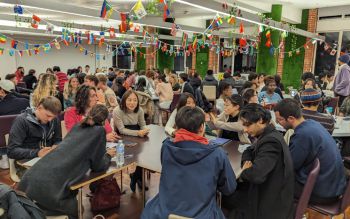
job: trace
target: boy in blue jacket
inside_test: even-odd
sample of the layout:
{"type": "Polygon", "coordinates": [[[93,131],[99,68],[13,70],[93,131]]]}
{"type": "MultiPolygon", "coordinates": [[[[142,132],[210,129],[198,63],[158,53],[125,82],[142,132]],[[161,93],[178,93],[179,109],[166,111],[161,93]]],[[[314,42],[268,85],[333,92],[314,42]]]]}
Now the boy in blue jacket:
{"type": "Polygon", "coordinates": [[[168,218],[168,214],[174,214],[186,217],[195,218],[225,218],[221,210],[216,202],[216,191],[218,190],[225,195],[230,195],[235,191],[236,185],[236,178],[231,166],[228,158],[221,147],[210,144],[204,136],[205,128],[205,117],[203,112],[197,108],[184,107],[177,113],[175,121],[177,129],[174,139],[166,139],[163,143],[161,154],[162,169],[162,173],[160,181],[159,192],[146,206],[141,217],[143,219],[158,219],[168,218]]]}

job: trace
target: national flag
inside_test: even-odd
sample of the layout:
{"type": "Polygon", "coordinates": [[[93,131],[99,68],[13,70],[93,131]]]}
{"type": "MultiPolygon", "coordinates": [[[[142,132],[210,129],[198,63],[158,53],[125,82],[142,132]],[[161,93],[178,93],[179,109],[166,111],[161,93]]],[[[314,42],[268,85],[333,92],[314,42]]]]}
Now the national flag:
{"type": "Polygon", "coordinates": [[[110,27],[109,30],[110,38],[115,38],[116,37],[115,34],[115,29],[112,27],[110,27]]]}
{"type": "Polygon", "coordinates": [[[177,30],[178,28],[176,24],[174,22],[172,25],[171,34],[172,36],[176,36],[177,30]]]}
{"type": "Polygon", "coordinates": [[[138,25],[136,25],[134,29],[134,32],[138,33],[140,29],[140,26],[138,25]]]}
{"type": "Polygon", "coordinates": [[[3,55],[4,48],[0,48],[0,55],[3,55]]]}
{"type": "Polygon", "coordinates": [[[33,14],[32,19],[31,26],[36,29],[38,28],[39,23],[41,20],[38,16],[34,15],[33,14]]]}
{"type": "Polygon", "coordinates": [[[11,43],[11,47],[14,49],[16,49],[18,44],[18,41],[12,40],[11,43]]]}
{"type": "Polygon", "coordinates": [[[7,39],[7,37],[5,35],[1,34],[0,35],[0,43],[6,43],[7,39]]]}
{"type": "Polygon", "coordinates": [[[133,12],[133,16],[138,20],[142,18],[147,15],[147,13],[142,3],[142,0],[138,0],[138,1],[133,7],[131,10],[133,12]]]}
{"type": "Polygon", "coordinates": [[[28,42],[25,42],[25,50],[28,50],[29,49],[29,45],[28,42]]]}
{"type": "Polygon", "coordinates": [[[63,41],[66,46],[70,46],[69,45],[68,41],[64,39],[63,41]]]}
{"type": "Polygon", "coordinates": [[[26,51],[29,57],[30,55],[31,57],[31,50],[26,50],[26,51]]]}
{"type": "Polygon", "coordinates": [[[235,18],[232,16],[228,16],[227,21],[227,23],[232,24],[230,25],[235,24],[235,18]]]}
{"type": "Polygon", "coordinates": [[[217,27],[218,26],[219,26],[223,24],[223,23],[222,19],[219,15],[216,20],[217,27]]]}
{"type": "Polygon", "coordinates": [[[163,18],[164,22],[166,19],[170,14],[170,12],[168,8],[168,6],[165,2],[164,7],[163,18]]]}
{"type": "Polygon", "coordinates": [[[197,40],[197,36],[196,36],[193,41],[192,45],[193,49],[196,49],[197,47],[198,41],[197,40]]]}
{"type": "Polygon", "coordinates": [[[182,38],[182,47],[185,48],[186,48],[187,44],[188,36],[189,35],[184,32],[183,33],[182,38]]]}
{"type": "Polygon", "coordinates": [[[19,14],[23,14],[23,8],[19,5],[15,5],[14,8],[14,13],[19,14]]]}
{"type": "Polygon", "coordinates": [[[57,50],[61,50],[59,49],[61,48],[59,43],[56,39],[55,42],[56,43],[54,43],[57,50]]]}
{"type": "Polygon", "coordinates": [[[244,32],[244,26],[242,21],[240,24],[240,26],[239,33],[243,34],[244,32]]]}
{"type": "Polygon", "coordinates": [[[19,49],[18,54],[21,58],[23,56],[23,52],[24,51],[20,50],[19,49]]]}
{"type": "Polygon", "coordinates": [[[14,50],[10,49],[12,50],[9,50],[9,55],[12,56],[14,55],[14,50]]]}
{"type": "Polygon", "coordinates": [[[113,9],[109,2],[108,2],[105,0],[104,0],[101,10],[101,12],[100,17],[108,20],[112,15],[113,11],[113,9]]]}

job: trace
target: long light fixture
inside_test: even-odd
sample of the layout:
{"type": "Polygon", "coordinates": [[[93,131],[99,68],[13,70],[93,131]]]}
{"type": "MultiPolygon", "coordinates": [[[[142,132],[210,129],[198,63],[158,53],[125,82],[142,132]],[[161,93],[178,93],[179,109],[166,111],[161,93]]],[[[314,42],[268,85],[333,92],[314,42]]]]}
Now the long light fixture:
{"type": "MultiPolygon", "coordinates": [[[[219,14],[227,16],[231,16],[230,14],[220,11],[203,6],[196,4],[192,3],[182,0],[174,0],[179,3],[184,4],[201,9],[213,12],[219,14]]],[[[269,27],[273,29],[275,29],[281,31],[288,31],[277,27],[271,26],[268,25],[263,23],[251,20],[246,18],[234,16],[236,18],[243,21],[248,21],[246,22],[252,23],[263,26],[269,27]]]]}

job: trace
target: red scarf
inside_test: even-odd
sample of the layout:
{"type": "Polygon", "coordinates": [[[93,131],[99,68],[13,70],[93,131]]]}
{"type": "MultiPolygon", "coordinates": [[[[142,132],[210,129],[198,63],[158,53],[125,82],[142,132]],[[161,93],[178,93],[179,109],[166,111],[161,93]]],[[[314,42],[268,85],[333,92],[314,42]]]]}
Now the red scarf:
{"type": "Polygon", "coordinates": [[[180,129],[175,132],[174,144],[175,143],[183,141],[194,141],[203,144],[209,144],[209,142],[207,138],[200,136],[199,135],[188,131],[184,129],[180,129]]]}

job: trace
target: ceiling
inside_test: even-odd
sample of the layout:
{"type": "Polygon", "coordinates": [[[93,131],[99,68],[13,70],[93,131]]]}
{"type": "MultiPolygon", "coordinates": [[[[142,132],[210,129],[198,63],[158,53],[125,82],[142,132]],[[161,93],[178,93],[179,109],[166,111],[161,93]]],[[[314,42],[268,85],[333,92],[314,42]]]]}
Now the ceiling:
{"type": "Polygon", "coordinates": [[[317,8],[332,7],[337,6],[350,5],[350,0],[262,0],[258,1],[246,0],[238,0],[238,2],[243,2],[247,4],[253,5],[258,2],[258,3],[277,4],[281,4],[287,7],[290,5],[296,7],[300,9],[308,9],[317,8]]]}

